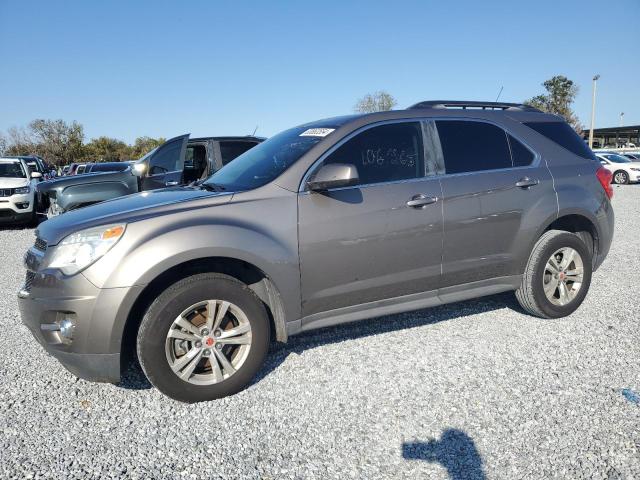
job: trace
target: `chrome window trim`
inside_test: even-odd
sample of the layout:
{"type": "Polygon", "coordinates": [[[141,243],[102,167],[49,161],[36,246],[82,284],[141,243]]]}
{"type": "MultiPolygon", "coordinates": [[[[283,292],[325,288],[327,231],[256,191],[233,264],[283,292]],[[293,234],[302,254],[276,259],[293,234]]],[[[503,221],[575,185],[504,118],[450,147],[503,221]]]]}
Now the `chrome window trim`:
{"type": "MultiPolygon", "coordinates": [[[[531,164],[524,166],[514,166],[498,169],[491,169],[454,173],[446,173],[446,158],[445,161],[445,172],[408,179],[383,182],[336,188],[327,190],[329,192],[349,189],[362,188],[366,188],[379,185],[387,185],[420,181],[427,179],[462,176],[492,172],[504,172],[514,170],[520,170],[540,167],[542,157],[536,150],[531,147],[529,143],[523,140],[519,134],[507,130],[501,125],[491,120],[468,117],[446,117],[431,116],[427,117],[418,117],[399,119],[385,120],[369,124],[361,127],[342,138],[326,151],[308,168],[299,185],[298,193],[313,193],[306,188],[306,182],[320,164],[330,155],[342,145],[357,135],[372,128],[388,124],[405,123],[417,123],[443,121],[469,121],[474,122],[487,123],[501,129],[504,133],[511,157],[513,163],[513,157],[511,153],[511,149],[507,135],[511,135],[529,150],[535,156],[531,164]]],[[[424,147],[424,133],[422,133],[423,137],[422,141],[424,147]]]]}

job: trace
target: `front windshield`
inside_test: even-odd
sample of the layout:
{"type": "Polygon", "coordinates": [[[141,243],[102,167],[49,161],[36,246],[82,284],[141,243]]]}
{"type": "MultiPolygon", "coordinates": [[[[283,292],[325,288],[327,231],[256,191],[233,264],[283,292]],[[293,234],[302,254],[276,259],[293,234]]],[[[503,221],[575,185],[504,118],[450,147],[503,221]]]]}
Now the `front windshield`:
{"type": "Polygon", "coordinates": [[[242,191],[257,188],[268,183],[280,175],[334,129],[309,129],[305,127],[296,127],[280,133],[272,137],[244,153],[223,167],[206,180],[203,184],[229,191],[242,191]]]}
{"type": "Polygon", "coordinates": [[[23,168],[21,162],[9,162],[5,163],[0,163],[0,177],[9,178],[27,178],[26,173],[23,168]]]}
{"type": "Polygon", "coordinates": [[[631,160],[620,155],[618,155],[612,154],[614,155],[609,155],[605,156],[606,159],[614,163],[629,163],[632,161],[631,160]]]}

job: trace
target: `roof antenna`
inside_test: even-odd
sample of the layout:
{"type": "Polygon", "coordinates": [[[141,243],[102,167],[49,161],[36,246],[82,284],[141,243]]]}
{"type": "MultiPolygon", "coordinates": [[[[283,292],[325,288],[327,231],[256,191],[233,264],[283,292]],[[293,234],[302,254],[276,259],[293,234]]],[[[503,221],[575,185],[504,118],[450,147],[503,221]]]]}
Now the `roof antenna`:
{"type": "Polygon", "coordinates": [[[257,131],[259,126],[257,124],[251,136],[255,136],[255,135],[257,131]]]}
{"type": "Polygon", "coordinates": [[[498,94],[496,98],[495,102],[497,102],[499,98],[500,97],[503,90],[503,86],[501,86],[498,94]]]}

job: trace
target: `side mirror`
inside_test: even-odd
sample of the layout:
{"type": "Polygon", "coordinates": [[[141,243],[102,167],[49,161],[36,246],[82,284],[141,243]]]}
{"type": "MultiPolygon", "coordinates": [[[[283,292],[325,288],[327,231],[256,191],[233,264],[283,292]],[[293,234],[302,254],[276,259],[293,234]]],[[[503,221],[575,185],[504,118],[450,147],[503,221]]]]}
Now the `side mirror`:
{"type": "Polygon", "coordinates": [[[334,188],[346,187],[350,186],[357,185],[359,181],[359,177],[356,166],[351,164],[328,164],[321,167],[306,184],[307,188],[311,191],[322,191],[334,188]]]}
{"type": "Polygon", "coordinates": [[[42,174],[39,172],[31,172],[31,178],[38,179],[42,178],[42,174]]]}
{"type": "Polygon", "coordinates": [[[135,176],[140,176],[140,177],[144,175],[147,170],[147,164],[145,163],[135,163],[132,170],[135,176]]]}

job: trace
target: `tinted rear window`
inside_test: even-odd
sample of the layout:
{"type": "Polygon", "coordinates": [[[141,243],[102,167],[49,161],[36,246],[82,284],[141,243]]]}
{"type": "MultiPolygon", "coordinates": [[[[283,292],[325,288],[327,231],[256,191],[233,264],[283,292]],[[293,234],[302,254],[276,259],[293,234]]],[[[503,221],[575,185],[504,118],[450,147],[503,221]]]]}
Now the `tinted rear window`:
{"type": "Polygon", "coordinates": [[[506,134],[502,129],[490,124],[476,121],[436,121],[437,128],[443,153],[445,165],[445,170],[447,174],[508,168],[512,167],[512,161],[506,134]]]}
{"type": "Polygon", "coordinates": [[[529,122],[524,124],[561,146],[573,153],[581,157],[596,160],[595,156],[585,143],[567,123],[563,122],[529,122]]]}
{"type": "Polygon", "coordinates": [[[256,145],[256,143],[242,142],[224,141],[220,143],[220,148],[222,159],[222,164],[225,165],[236,158],[256,145]]]}

